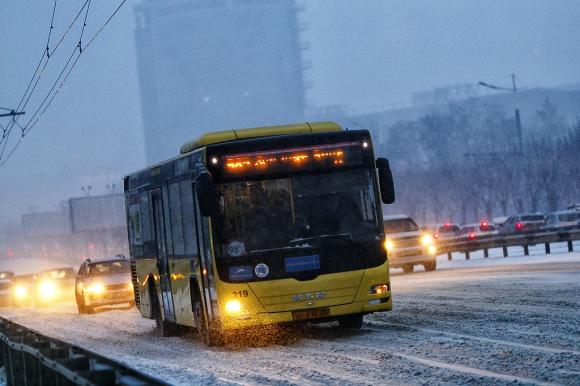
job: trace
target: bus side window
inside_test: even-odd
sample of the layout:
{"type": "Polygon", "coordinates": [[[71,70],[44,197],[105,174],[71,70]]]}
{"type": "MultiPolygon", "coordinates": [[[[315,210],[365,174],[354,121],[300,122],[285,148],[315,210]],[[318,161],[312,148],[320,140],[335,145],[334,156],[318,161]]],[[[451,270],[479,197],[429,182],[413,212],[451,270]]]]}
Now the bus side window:
{"type": "Polygon", "coordinates": [[[183,230],[185,249],[185,253],[188,255],[197,255],[197,243],[195,227],[194,206],[194,201],[192,188],[192,184],[190,180],[184,180],[179,183],[180,187],[180,199],[183,230]]]}
{"type": "Polygon", "coordinates": [[[140,204],[140,198],[138,194],[134,194],[129,197],[128,214],[128,229],[130,242],[130,246],[133,257],[142,257],[143,255],[142,220],[140,204]]]}
{"type": "Polygon", "coordinates": [[[171,220],[172,235],[173,239],[174,253],[176,256],[185,255],[185,247],[181,204],[180,195],[180,187],[178,182],[169,185],[169,201],[171,220]]]}
{"type": "MultiPolygon", "coordinates": [[[[149,204],[149,191],[145,191],[140,194],[140,213],[141,223],[142,243],[144,244],[154,241],[153,236],[151,230],[152,229],[151,222],[151,218],[149,204]]],[[[147,249],[147,245],[144,245],[145,249],[144,250],[143,256],[155,253],[153,248],[147,249]]]]}

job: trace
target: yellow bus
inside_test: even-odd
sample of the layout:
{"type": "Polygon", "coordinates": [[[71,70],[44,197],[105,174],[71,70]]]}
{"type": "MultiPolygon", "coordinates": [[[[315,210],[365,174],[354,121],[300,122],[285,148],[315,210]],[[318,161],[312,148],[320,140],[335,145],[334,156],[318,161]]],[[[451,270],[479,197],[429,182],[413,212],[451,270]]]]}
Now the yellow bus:
{"type": "Polygon", "coordinates": [[[361,328],[363,314],[392,309],[392,300],[380,202],[391,203],[395,200],[392,178],[387,159],[375,159],[370,134],[365,130],[344,130],[332,121],[303,124],[223,131],[205,134],[198,139],[183,145],[180,156],[126,176],[124,181],[133,284],[136,304],[143,317],[155,319],[160,335],[171,335],[185,326],[196,329],[208,345],[219,344],[226,333],[242,333],[247,328],[281,323],[338,321],[343,328],[361,328]]]}

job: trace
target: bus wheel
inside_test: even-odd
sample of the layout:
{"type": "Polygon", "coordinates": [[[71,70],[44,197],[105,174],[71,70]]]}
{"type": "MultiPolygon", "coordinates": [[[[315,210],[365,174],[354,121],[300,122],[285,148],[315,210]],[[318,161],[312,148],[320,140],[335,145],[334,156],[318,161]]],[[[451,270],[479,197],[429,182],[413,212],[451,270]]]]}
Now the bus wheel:
{"type": "Polygon", "coordinates": [[[350,315],[341,317],[338,321],[339,325],[342,329],[362,329],[363,315],[359,314],[355,315],[350,315]]]}
{"type": "Polygon", "coordinates": [[[406,264],[402,266],[404,273],[412,273],[414,269],[414,265],[412,264],[406,264]]]}
{"type": "Polygon", "coordinates": [[[435,260],[431,260],[433,261],[425,262],[423,264],[425,271],[435,271],[436,269],[436,262],[435,260]]]}

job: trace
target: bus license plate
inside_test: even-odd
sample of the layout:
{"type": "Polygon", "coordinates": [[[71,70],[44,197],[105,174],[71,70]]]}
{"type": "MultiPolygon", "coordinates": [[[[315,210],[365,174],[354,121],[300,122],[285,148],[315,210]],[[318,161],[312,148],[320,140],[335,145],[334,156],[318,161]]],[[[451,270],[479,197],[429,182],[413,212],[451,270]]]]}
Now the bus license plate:
{"type": "Polygon", "coordinates": [[[329,316],[329,308],[316,308],[318,309],[303,310],[293,311],[292,314],[293,320],[315,319],[327,317],[329,316]]]}

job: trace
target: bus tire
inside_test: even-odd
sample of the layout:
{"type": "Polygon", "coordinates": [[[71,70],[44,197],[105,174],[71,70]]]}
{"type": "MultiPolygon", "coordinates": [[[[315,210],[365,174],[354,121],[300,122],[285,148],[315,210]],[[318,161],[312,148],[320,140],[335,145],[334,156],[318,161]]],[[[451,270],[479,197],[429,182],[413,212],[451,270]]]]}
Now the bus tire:
{"type": "Polygon", "coordinates": [[[435,271],[436,269],[436,261],[434,260],[426,262],[423,263],[423,264],[425,271],[435,271]]]}
{"type": "Polygon", "coordinates": [[[338,321],[340,328],[345,329],[361,329],[362,327],[363,319],[363,315],[361,314],[356,314],[354,315],[349,315],[341,317],[338,321]]]}
{"type": "Polygon", "coordinates": [[[404,273],[412,273],[414,270],[414,265],[412,264],[405,264],[402,266],[404,273]]]}

